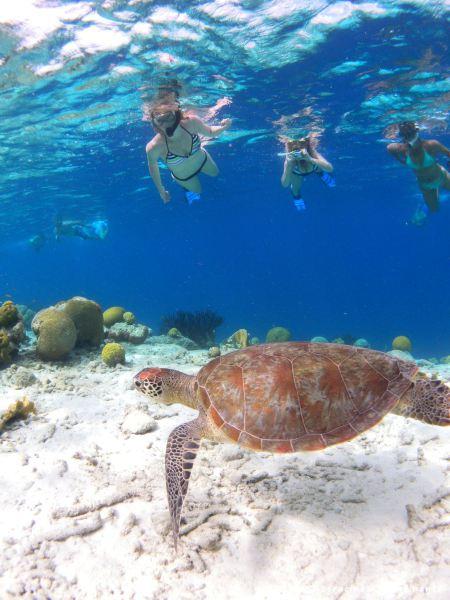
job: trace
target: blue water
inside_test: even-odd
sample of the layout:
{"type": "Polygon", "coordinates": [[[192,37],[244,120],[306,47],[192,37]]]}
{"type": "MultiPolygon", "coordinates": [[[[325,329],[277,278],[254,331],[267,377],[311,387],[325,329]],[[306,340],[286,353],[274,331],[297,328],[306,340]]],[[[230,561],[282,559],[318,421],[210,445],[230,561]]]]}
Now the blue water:
{"type": "MultiPolygon", "coordinates": [[[[450,353],[450,203],[442,192],[442,209],[421,228],[408,224],[420,198],[413,174],[386,154],[388,128],[403,119],[417,118],[424,139],[435,138],[449,147],[448,11],[442,2],[352,2],[229,2],[215,3],[230,9],[224,17],[201,2],[149,4],[118,2],[114,13],[93,1],[91,13],[105,19],[110,31],[129,36],[130,26],[151,22],[154,34],[111,48],[93,48],[76,35],[93,24],[79,15],[68,22],[58,13],[62,25],[30,48],[20,47],[30,34],[25,15],[0,14],[0,56],[5,83],[0,93],[0,138],[3,146],[0,207],[0,294],[37,309],[78,294],[97,300],[103,307],[122,305],[157,332],[162,315],[177,310],[214,309],[224,317],[218,340],[243,326],[262,339],[272,325],[287,326],[296,340],[321,335],[332,338],[346,334],[367,338],[377,349],[388,349],[394,335],[409,335],[415,356],[442,356],[450,353]],[[221,169],[218,178],[201,177],[204,189],[201,202],[189,207],[183,201],[182,190],[162,172],[173,201],[165,207],[149,179],[144,148],[153,134],[150,125],[142,120],[142,103],[165,76],[176,77],[183,85],[184,102],[206,108],[225,95],[233,101],[214,119],[233,118],[233,128],[208,148],[221,169]],[[329,190],[317,177],[309,177],[302,188],[307,210],[296,212],[289,191],[280,186],[283,160],[277,134],[301,135],[311,130],[322,131],[319,150],[334,164],[337,187],[329,190]],[[52,239],[55,215],[78,219],[107,218],[111,230],[103,242],[72,238],[52,239]],[[201,32],[201,23],[210,27],[197,42],[165,36],[177,26],[201,32]],[[42,231],[49,239],[39,253],[27,246],[26,239],[42,231]],[[77,40],[80,56],[68,59],[67,43],[77,40]],[[117,65],[136,69],[130,74],[114,75],[117,65]],[[162,12],[168,8],[179,11],[178,21],[162,12]],[[284,14],[275,19],[269,9],[278,5],[284,14]],[[158,58],[163,51],[171,54],[173,63],[158,58]],[[47,72],[42,67],[59,63],[59,69],[47,72]],[[215,74],[228,78],[225,85],[215,74]]],[[[48,10],[67,10],[68,2],[47,2],[48,10]]]]}

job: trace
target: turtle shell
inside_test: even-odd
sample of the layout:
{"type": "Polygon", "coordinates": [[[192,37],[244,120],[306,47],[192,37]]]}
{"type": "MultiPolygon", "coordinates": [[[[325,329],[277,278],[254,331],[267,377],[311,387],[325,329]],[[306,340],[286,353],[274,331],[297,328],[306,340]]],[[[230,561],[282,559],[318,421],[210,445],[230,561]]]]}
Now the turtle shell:
{"type": "Polygon", "coordinates": [[[373,426],[383,418],[412,386],[417,369],[416,365],[378,351],[337,344],[288,342],[253,346],[216,358],[200,370],[197,377],[197,393],[199,404],[204,407],[210,420],[220,431],[222,437],[254,450],[285,452],[317,450],[349,440],[373,426]]]}

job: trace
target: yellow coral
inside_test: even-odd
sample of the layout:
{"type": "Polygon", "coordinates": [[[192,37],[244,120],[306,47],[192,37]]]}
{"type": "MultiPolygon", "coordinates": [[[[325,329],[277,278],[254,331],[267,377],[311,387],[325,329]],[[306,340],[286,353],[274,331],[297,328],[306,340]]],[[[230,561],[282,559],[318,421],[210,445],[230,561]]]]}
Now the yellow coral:
{"type": "Polygon", "coordinates": [[[24,419],[31,413],[36,414],[35,404],[26,397],[15,402],[8,406],[5,412],[0,415],[0,430],[2,430],[7,423],[13,419],[18,418],[24,419]]]}
{"type": "Polygon", "coordinates": [[[109,366],[114,366],[119,363],[124,364],[125,362],[125,351],[122,345],[114,342],[111,343],[107,343],[104,347],[101,354],[104,363],[109,366]]]}
{"type": "Polygon", "coordinates": [[[124,322],[128,324],[132,324],[135,323],[135,317],[133,313],[129,311],[127,311],[123,313],[123,317],[122,318],[124,322]]]}
{"type": "Polygon", "coordinates": [[[245,329],[239,329],[231,336],[230,340],[233,344],[239,348],[244,348],[248,347],[249,343],[249,335],[247,330],[245,329]]]}
{"type": "Polygon", "coordinates": [[[10,362],[10,343],[9,338],[6,331],[0,329],[0,365],[6,363],[10,362]]]}
{"type": "Polygon", "coordinates": [[[122,321],[125,310],[121,307],[115,306],[111,307],[104,311],[103,316],[103,322],[106,327],[110,327],[116,323],[122,321]]]}
{"type": "Polygon", "coordinates": [[[412,346],[410,339],[406,336],[400,335],[402,336],[399,336],[395,337],[392,343],[392,349],[404,351],[411,352],[412,346]]]}
{"type": "Polygon", "coordinates": [[[180,332],[177,328],[174,327],[168,330],[170,331],[167,332],[167,336],[176,338],[177,337],[181,337],[181,333],[180,332]]]}
{"type": "Polygon", "coordinates": [[[19,319],[19,315],[18,311],[16,307],[12,301],[6,301],[0,308],[0,327],[8,327],[14,325],[19,319]]]}

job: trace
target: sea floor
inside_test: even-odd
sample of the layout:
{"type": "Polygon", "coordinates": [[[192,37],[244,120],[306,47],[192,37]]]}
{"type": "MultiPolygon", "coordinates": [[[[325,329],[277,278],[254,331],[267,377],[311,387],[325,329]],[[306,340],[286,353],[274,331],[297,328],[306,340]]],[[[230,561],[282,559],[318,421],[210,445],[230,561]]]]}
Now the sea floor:
{"type": "MultiPolygon", "coordinates": [[[[69,362],[59,365],[43,365],[27,350],[17,365],[0,371],[0,404],[7,404],[26,395],[36,404],[37,414],[12,424],[0,437],[0,599],[71,600],[114,598],[143,600],[238,599],[403,600],[448,598],[450,565],[450,431],[390,415],[379,425],[353,441],[322,452],[291,455],[254,454],[235,446],[203,442],[196,462],[184,510],[185,521],[177,554],[174,550],[166,502],[164,459],[166,438],[175,426],[194,417],[195,412],[180,405],[165,406],[151,403],[132,389],[132,376],[146,365],[170,366],[192,374],[208,361],[205,351],[187,351],[174,344],[127,346],[128,364],[111,369],[100,363],[98,352],[74,354],[69,362]],[[22,368],[33,373],[37,381],[22,389],[27,373],[22,368]]],[[[450,380],[448,367],[440,374],[450,380]]]]}

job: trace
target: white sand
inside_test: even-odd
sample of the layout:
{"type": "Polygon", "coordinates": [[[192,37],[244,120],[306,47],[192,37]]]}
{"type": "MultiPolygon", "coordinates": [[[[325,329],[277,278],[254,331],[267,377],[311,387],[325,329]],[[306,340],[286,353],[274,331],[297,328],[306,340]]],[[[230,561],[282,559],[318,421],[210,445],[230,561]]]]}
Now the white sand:
{"type": "Polygon", "coordinates": [[[254,454],[231,445],[202,442],[184,509],[185,523],[178,554],[174,553],[165,493],[164,466],[165,443],[170,430],[196,414],[185,407],[150,404],[130,387],[132,375],[148,364],[158,364],[196,373],[205,353],[184,351],[177,346],[141,346],[130,348],[128,365],[111,370],[99,363],[96,353],[75,356],[68,364],[42,367],[29,353],[19,363],[34,372],[39,381],[26,389],[14,389],[15,367],[0,371],[0,402],[2,406],[27,393],[39,412],[26,422],[13,423],[0,439],[0,598],[71,600],[114,598],[133,599],[238,599],[401,600],[449,598],[450,583],[450,493],[449,489],[450,431],[389,415],[382,423],[354,441],[323,452],[291,455],[254,454]],[[146,434],[124,433],[121,425],[127,415],[132,428],[140,418],[146,434]]]}

